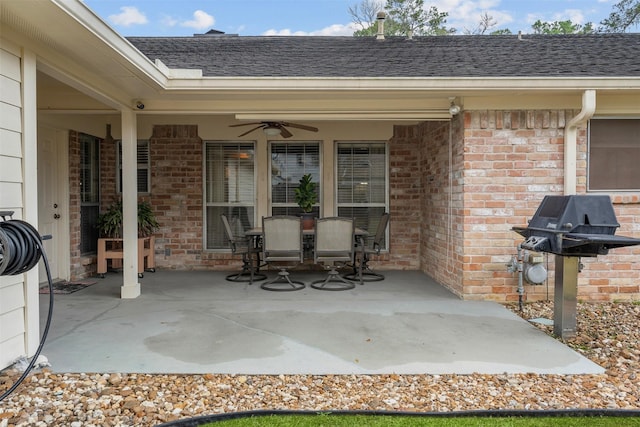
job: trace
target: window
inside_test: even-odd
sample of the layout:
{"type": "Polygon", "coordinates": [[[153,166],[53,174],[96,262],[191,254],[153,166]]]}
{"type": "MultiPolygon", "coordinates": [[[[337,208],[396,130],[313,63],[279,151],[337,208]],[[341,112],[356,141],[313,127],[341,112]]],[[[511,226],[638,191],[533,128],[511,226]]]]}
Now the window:
{"type": "MultiPolygon", "coordinates": [[[[317,195],[321,195],[320,162],[319,143],[271,143],[271,205],[272,215],[298,215],[303,213],[295,201],[295,189],[303,175],[311,174],[316,186],[317,195]]],[[[312,212],[315,216],[319,216],[320,205],[318,201],[312,212]]]]}
{"type": "Polygon", "coordinates": [[[640,135],[640,119],[592,119],[589,124],[588,186],[588,190],[640,190],[640,135]]]}
{"type": "MultiPolygon", "coordinates": [[[[137,193],[150,193],[150,165],[149,140],[137,140],[137,193]]],[[[118,154],[117,158],[118,164],[118,192],[122,194],[122,142],[118,140],[118,154]]]]}
{"type": "Polygon", "coordinates": [[[356,223],[356,227],[365,229],[374,234],[381,215],[388,210],[388,181],[386,144],[382,142],[369,142],[355,143],[337,142],[336,191],[338,216],[354,217],[356,223]]]}
{"type": "Polygon", "coordinates": [[[80,204],[80,250],[82,255],[98,251],[97,250],[98,231],[96,227],[99,210],[99,202],[100,198],[99,185],[100,170],[99,166],[100,162],[99,151],[99,138],[84,134],[79,134],[80,148],[80,193],[81,197],[80,204]]]}
{"type": "Polygon", "coordinates": [[[206,249],[225,249],[229,247],[226,238],[221,219],[222,214],[227,215],[234,235],[241,236],[247,230],[254,227],[255,191],[255,180],[254,176],[255,162],[254,143],[214,142],[205,142],[205,166],[206,240],[205,245],[206,249]]]}

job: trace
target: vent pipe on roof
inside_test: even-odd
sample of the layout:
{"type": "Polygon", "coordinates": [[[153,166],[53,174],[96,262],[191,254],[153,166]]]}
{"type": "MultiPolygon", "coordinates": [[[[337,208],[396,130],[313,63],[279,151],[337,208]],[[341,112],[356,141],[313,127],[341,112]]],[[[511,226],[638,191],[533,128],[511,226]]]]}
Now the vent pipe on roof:
{"type": "Polygon", "coordinates": [[[384,20],[385,22],[386,15],[384,11],[380,11],[377,15],[377,35],[376,39],[378,40],[382,40],[385,38],[384,35],[384,20]]]}

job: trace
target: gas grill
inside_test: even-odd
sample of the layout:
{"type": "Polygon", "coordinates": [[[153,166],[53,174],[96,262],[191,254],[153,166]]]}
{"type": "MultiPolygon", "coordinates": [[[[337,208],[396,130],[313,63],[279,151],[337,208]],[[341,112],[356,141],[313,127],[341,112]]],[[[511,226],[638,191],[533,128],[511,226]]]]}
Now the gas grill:
{"type": "Polygon", "coordinates": [[[545,196],[530,222],[528,227],[514,227],[512,229],[527,239],[522,244],[522,248],[534,251],[551,253],[563,256],[592,257],[599,255],[606,255],[610,249],[640,244],[640,239],[615,235],[616,229],[620,226],[616,219],[615,213],[609,197],[605,195],[571,195],[569,196],[545,196]]]}
{"type": "Polygon", "coordinates": [[[579,257],[594,257],[607,254],[610,249],[628,246],[640,245],[640,239],[614,235],[619,225],[610,198],[605,195],[569,195],[567,196],[545,196],[527,227],[512,227],[513,230],[526,239],[519,245],[522,249],[555,254],[554,333],[564,338],[575,334],[577,298],[577,277],[581,267],[579,257]]]}

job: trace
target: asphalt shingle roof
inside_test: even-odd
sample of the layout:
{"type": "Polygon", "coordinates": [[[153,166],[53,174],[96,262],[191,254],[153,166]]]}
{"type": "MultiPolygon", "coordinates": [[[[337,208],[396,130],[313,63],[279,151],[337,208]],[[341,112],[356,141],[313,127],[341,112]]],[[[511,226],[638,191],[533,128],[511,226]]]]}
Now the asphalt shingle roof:
{"type": "Polygon", "coordinates": [[[247,77],[273,76],[286,77],[549,77],[640,76],[640,34],[599,34],[595,35],[523,35],[521,39],[516,35],[500,36],[445,36],[417,37],[411,40],[399,37],[389,37],[379,41],[372,37],[311,37],[200,35],[192,37],[128,37],[129,41],[151,60],[159,59],[171,68],[201,69],[204,76],[247,77]]]}

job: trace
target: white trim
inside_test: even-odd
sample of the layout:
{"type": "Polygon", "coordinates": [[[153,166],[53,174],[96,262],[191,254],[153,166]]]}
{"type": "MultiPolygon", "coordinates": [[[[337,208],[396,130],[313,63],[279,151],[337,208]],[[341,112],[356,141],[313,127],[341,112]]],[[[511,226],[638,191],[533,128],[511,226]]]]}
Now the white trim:
{"type": "MultiPolygon", "coordinates": [[[[24,51],[22,59],[23,111],[23,182],[24,220],[37,227],[38,221],[37,137],[36,58],[34,52],[24,51]]],[[[26,311],[25,315],[26,345],[28,356],[32,356],[38,347],[40,339],[39,332],[39,277],[38,266],[25,273],[26,302],[25,307],[26,311]]]]}
{"type": "Polygon", "coordinates": [[[209,222],[208,211],[208,207],[221,207],[225,208],[240,207],[249,207],[253,209],[253,213],[252,224],[256,225],[259,223],[257,206],[258,198],[257,184],[258,182],[258,161],[257,157],[258,146],[256,141],[248,140],[234,140],[232,139],[218,140],[207,139],[202,141],[202,195],[203,219],[202,250],[208,252],[228,252],[231,250],[227,247],[221,248],[208,248],[208,237],[209,231],[208,226],[209,222]],[[254,153],[253,164],[253,194],[252,196],[253,204],[236,202],[208,202],[207,191],[207,181],[209,174],[209,170],[207,166],[208,155],[207,151],[208,147],[224,147],[228,145],[251,145],[254,153]]]}
{"type": "Polygon", "coordinates": [[[640,121],[640,118],[637,114],[635,117],[623,116],[599,116],[591,117],[587,124],[586,134],[587,140],[586,163],[586,191],[589,193],[605,193],[611,195],[619,194],[624,195],[634,194],[640,192],[640,187],[632,189],[611,188],[609,189],[594,189],[590,188],[591,182],[590,172],[591,168],[590,165],[592,157],[591,150],[591,126],[593,120],[631,120],[640,121]]]}
{"type": "Polygon", "coordinates": [[[506,91],[516,89],[526,92],[537,92],[544,90],[580,91],[591,88],[629,91],[627,90],[640,89],[640,77],[566,77],[562,78],[546,77],[407,77],[397,78],[377,77],[373,78],[351,77],[312,78],[303,77],[221,77],[216,76],[196,79],[169,79],[165,87],[168,91],[189,90],[205,91],[210,89],[223,90],[258,90],[262,92],[278,90],[291,90],[317,92],[350,90],[355,91],[366,91],[375,90],[383,92],[398,91],[438,91],[445,97],[445,91],[457,90],[488,91],[506,91]]]}

